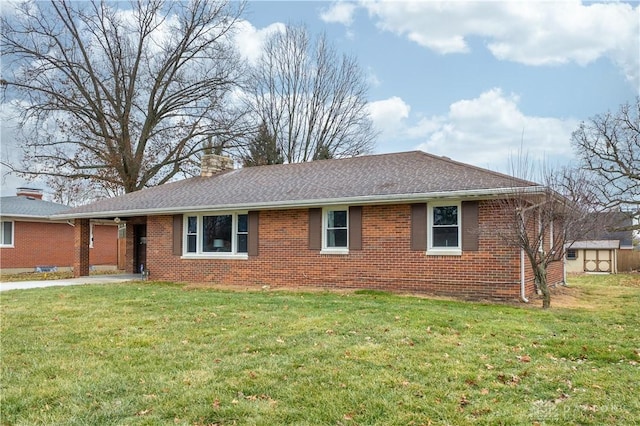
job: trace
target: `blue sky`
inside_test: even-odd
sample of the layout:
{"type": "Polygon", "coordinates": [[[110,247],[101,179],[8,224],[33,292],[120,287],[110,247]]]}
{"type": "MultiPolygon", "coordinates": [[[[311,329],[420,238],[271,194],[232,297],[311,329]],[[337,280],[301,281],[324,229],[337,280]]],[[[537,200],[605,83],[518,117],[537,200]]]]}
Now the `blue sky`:
{"type": "Polygon", "coordinates": [[[381,133],[376,152],[389,152],[419,149],[491,169],[509,172],[509,160],[522,145],[532,159],[564,163],[572,160],[571,133],[581,121],[634,100],[640,88],[640,9],[637,3],[561,1],[555,2],[509,2],[489,1],[437,3],[432,1],[404,2],[249,2],[246,16],[258,33],[276,22],[306,25],[312,33],[325,32],[341,51],[356,56],[371,81],[370,100],[374,121],[381,133]]]}
{"type": "MultiPolygon", "coordinates": [[[[637,2],[582,2],[577,1],[496,1],[410,2],[368,1],[364,2],[248,1],[241,31],[237,38],[240,51],[250,60],[258,52],[262,41],[271,32],[280,30],[283,24],[305,25],[313,35],[324,31],[339,51],[356,56],[371,84],[369,95],[371,116],[380,134],[375,152],[384,153],[418,149],[494,170],[509,172],[509,161],[522,145],[530,158],[551,163],[567,163],[574,157],[569,138],[581,121],[633,101],[640,88],[640,7],[637,2]]],[[[2,184],[2,195],[11,195],[23,181],[10,176],[2,184]]],[[[7,148],[7,123],[3,123],[3,159],[7,148]]]]}

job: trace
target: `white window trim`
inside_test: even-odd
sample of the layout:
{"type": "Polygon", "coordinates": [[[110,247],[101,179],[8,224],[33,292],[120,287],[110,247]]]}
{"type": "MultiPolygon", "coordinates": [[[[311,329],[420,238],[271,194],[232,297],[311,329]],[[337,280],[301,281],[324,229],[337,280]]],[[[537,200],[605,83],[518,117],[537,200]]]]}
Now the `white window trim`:
{"type": "Polygon", "coordinates": [[[183,247],[181,259],[221,259],[244,260],[249,258],[248,253],[237,253],[237,237],[238,215],[246,215],[249,211],[226,211],[222,212],[204,212],[183,214],[183,237],[182,245],[183,247]],[[224,216],[227,215],[232,215],[232,252],[202,252],[202,225],[204,216],[224,216]],[[191,253],[187,252],[188,246],[188,217],[197,217],[196,246],[196,253],[191,253]]]}
{"type": "Polygon", "coordinates": [[[427,203],[427,250],[426,254],[432,256],[458,256],[462,254],[462,214],[461,201],[454,201],[432,202],[427,203]],[[446,206],[457,206],[457,216],[458,238],[458,247],[433,247],[433,211],[434,207],[444,207],[446,206]]]}
{"type": "Polygon", "coordinates": [[[14,248],[15,246],[15,221],[11,220],[3,220],[1,221],[0,222],[0,227],[1,225],[4,230],[4,223],[7,222],[11,223],[11,243],[9,244],[4,244],[3,242],[4,238],[3,237],[0,241],[0,247],[5,248],[14,248]]]}
{"type": "Polygon", "coordinates": [[[90,233],[89,248],[92,249],[94,248],[94,223],[90,223],[90,233]]]}
{"type": "Polygon", "coordinates": [[[322,248],[320,254],[344,255],[349,253],[349,206],[332,206],[323,208],[322,213],[322,248]],[[340,210],[346,210],[347,214],[347,243],[346,247],[327,247],[327,242],[328,212],[333,211],[338,211],[340,210]]]}

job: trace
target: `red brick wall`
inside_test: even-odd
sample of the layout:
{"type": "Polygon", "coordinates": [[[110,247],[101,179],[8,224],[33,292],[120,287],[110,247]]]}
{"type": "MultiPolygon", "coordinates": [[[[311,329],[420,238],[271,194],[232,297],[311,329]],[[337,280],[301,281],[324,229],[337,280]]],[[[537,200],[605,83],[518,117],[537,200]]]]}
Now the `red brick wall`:
{"type": "MultiPolygon", "coordinates": [[[[246,260],[184,259],[172,254],[172,216],[151,216],[147,222],[147,263],[152,279],[245,286],[307,286],[333,288],[360,288],[433,293],[467,298],[518,299],[520,292],[520,250],[506,247],[491,231],[491,224],[505,220],[505,216],[494,203],[479,202],[479,219],[482,224],[479,236],[479,252],[465,252],[460,256],[426,256],[424,251],[410,251],[410,205],[390,205],[364,206],[362,214],[362,251],[351,250],[348,255],[324,255],[308,248],[308,210],[261,211],[259,221],[259,255],[246,260]]],[[[527,285],[527,293],[533,293],[533,281],[527,285]]]]}
{"type": "MultiPolygon", "coordinates": [[[[74,228],[66,223],[32,222],[14,221],[14,248],[0,248],[0,269],[23,268],[33,268],[40,266],[72,267],[74,262],[74,228]]],[[[117,265],[117,226],[94,225],[94,248],[90,249],[90,265],[117,265]]]]}

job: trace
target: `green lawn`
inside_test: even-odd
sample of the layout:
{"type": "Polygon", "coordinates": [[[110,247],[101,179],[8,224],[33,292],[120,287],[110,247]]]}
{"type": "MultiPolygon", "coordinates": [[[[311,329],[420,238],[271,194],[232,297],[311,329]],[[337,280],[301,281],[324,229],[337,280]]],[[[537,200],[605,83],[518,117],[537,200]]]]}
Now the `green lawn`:
{"type": "Polygon", "coordinates": [[[346,293],[265,291],[261,292],[236,292],[186,288],[175,284],[152,282],[10,291],[1,293],[1,424],[134,425],[176,424],[181,425],[294,425],[563,424],[639,424],[640,414],[640,275],[573,278],[568,289],[561,289],[546,312],[536,300],[530,305],[492,305],[401,296],[375,292],[346,293]]]}

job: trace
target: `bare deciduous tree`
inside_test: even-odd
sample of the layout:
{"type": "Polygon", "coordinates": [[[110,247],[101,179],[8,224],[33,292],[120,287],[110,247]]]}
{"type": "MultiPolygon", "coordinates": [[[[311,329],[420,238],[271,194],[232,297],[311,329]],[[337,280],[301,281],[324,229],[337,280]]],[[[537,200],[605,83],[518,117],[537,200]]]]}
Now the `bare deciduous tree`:
{"type": "Polygon", "coordinates": [[[323,35],[313,42],[305,28],[288,26],[284,32],[275,33],[266,43],[265,50],[252,72],[250,93],[248,101],[256,116],[256,121],[266,123],[271,134],[276,136],[278,146],[287,162],[304,162],[323,158],[346,157],[370,152],[376,136],[367,109],[367,84],[364,75],[355,58],[344,55],[339,56],[323,35]]]}
{"type": "Polygon", "coordinates": [[[581,161],[582,167],[590,173],[593,190],[597,193],[601,205],[606,208],[619,208],[631,210],[636,219],[635,224],[625,229],[640,229],[640,97],[636,97],[635,104],[624,103],[616,113],[608,112],[604,114],[595,116],[580,124],[579,128],[572,134],[572,142],[581,161]]]}
{"type": "MultiPolygon", "coordinates": [[[[513,213],[512,219],[504,222],[496,229],[486,230],[499,236],[504,244],[520,249],[523,257],[527,262],[533,274],[535,285],[542,295],[543,308],[549,308],[551,304],[551,294],[547,277],[548,269],[554,265],[561,267],[566,248],[597,227],[605,227],[601,221],[602,217],[595,213],[594,195],[584,173],[570,168],[552,169],[541,167],[537,178],[541,185],[526,187],[514,186],[514,191],[510,196],[494,201],[505,211],[513,213]]],[[[526,158],[520,162],[518,175],[529,180],[536,170],[526,158]]]]}
{"type": "Polygon", "coordinates": [[[198,0],[184,1],[132,1],[130,5],[105,1],[71,2],[55,0],[48,3],[24,2],[13,14],[1,17],[1,40],[5,74],[2,78],[6,92],[21,112],[22,139],[25,155],[21,166],[14,166],[14,170],[28,176],[41,175],[48,176],[55,192],[78,181],[105,195],[134,191],[195,172],[197,154],[204,148],[203,142],[213,136],[220,147],[224,147],[238,135],[239,112],[229,108],[228,96],[236,88],[241,67],[230,37],[244,5],[235,2],[198,0]]]}

